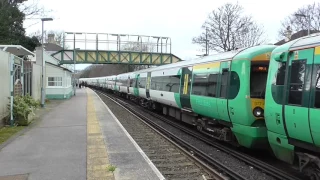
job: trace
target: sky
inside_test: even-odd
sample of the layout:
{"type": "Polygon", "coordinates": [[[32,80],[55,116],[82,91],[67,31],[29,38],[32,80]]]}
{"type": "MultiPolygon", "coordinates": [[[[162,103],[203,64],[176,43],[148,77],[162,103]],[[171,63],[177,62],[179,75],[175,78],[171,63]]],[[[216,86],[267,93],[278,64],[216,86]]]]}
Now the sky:
{"type": "MultiPolygon", "coordinates": [[[[244,7],[244,14],[252,16],[254,21],[263,26],[264,34],[268,40],[267,43],[275,43],[278,39],[278,31],[281,26],[281,21],[302,6],[315,2],[315,0],[292,1],[290,0],[227,0],[199,0],[195,1],[187,0],[160,0],[156,1],[146,0],[92,0],[88,1],[82,0],[29,0],[28,3],[37,2],[42,6],[48,10],[53,10],[47,17],[52,17],[54,20],[50,22],[45,22],[44,30],[56,30],[68,32],[75,32],[137,34],[141,35],[170,37],[172,42],[172,53],[180,58],[185,60],[193,58],[199,54],[203,54],[201,47],[192,43],[192,38],[199,35],[202,31],[201,27],[210,13],[211,12],[227,2],[234,3],[238,3],[244,7]]],[[[38,19],[32,19],[25,22],[27,34],[37,31],[41,31],[41,21],[38,19]]],[[[75,69],[83,69],[89,65],[77,65],[75,69]]]]}

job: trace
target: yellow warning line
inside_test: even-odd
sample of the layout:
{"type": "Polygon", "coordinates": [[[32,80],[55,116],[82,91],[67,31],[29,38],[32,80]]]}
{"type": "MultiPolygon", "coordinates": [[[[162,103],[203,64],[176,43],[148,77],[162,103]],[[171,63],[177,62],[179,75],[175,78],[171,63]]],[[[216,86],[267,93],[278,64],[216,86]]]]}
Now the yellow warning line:
{"type": "Polygon", "coordinates": [[[95,179],[104,180],[113,180],[114,178],[113,173],[109,171],[108,171],[107,167],[110,165],[106,148],[99,123],[97,118],[93,99],[92,94],[87,88],[87,95],[88,99],[87,104],[87,180],[97,180],[95,179]]]}

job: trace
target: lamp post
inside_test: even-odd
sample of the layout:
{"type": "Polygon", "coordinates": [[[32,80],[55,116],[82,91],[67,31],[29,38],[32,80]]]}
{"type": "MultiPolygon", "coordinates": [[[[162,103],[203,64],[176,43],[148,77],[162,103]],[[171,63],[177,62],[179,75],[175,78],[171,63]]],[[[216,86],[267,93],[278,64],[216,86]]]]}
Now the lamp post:
{"type": "Polygon", "coordinates": [[[41,107],[44,107],[45,99],[45,79],[44,75],[45,67],[44,54],[44,47],[43,43],[44,45],[43,38],[44,34],[43,36],[44,26],[44,21],[51,21],[54,19],[50,18],[41,18],[42,24],[42,37],[41,41],[42,47],[42,54],[41,58],[42,62],[42,80],[41,95],[41,107]]]}
{"type": "Polygon", "coordinates": [[[309,19],[307,19],[308,21],[308,37],[310,35],[310,31],[311,21],[311,16],[310,15],[300,14],[295,14],[295,16],[304,17],[309,19]]]}
{"type": "Polygon", "coordinates": [[[76,80],[75,76],[76,74],[75,69],[76,59],[77,55],[76,54],[76,50],[80,50],[80,48],[74,48],[74,53],[73,51],[74,55],[73,57],[74,65],[73,77],[74,87],[74,97],[76,94],[76,80]]]}

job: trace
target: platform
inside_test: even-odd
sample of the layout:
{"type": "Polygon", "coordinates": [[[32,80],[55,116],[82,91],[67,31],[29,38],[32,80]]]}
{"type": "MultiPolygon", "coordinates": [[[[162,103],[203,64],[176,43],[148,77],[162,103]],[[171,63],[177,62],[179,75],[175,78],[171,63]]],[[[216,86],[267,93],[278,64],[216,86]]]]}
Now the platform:
{"type": "Polygon", "coordinates": [[[145,180],[164,179],[163,177],[132,139],[109,109],[93,91],[89,89],[77,89],[76,96],[70,99],[62,102],[55,106],[48,105],[47,108],[52,108],[29,130],[8,144],[0,150],[0,179],[11,180],[16,179],[27,180],[65,179],[67,180],[104,179],[115,179],[119,180],[134,179],[145,180]],[[113,173],[108,170],[111,165],[115,167],[115,171],[113,173]]]}

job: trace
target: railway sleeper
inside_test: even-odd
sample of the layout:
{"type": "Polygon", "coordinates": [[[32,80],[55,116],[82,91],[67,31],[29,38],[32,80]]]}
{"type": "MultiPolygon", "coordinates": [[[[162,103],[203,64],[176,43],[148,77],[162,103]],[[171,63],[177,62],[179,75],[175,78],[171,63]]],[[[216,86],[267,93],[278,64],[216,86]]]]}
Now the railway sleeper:
{"type": "Polygon", "coordinates": [[[320,159],[316,156],[306,153],[300,152],[296,152],[297,155],[299,159],[299,168],[300,172],[302,172],[307,175],[310,179],[311,180],[320,180],[320,159]]]}

